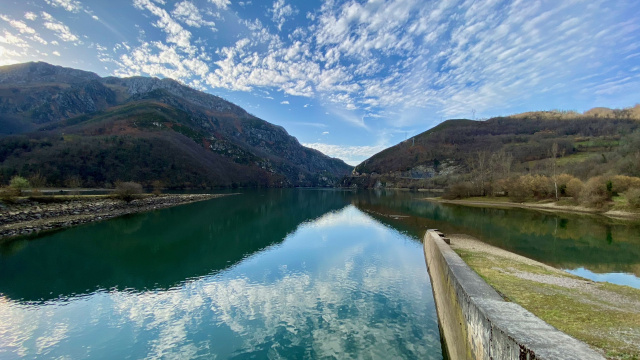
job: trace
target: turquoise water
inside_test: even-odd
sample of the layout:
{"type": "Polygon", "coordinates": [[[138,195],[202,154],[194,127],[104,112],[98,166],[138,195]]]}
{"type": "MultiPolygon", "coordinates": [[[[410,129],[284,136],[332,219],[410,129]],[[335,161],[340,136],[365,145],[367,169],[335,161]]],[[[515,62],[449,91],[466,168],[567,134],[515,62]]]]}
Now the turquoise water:
{"type": "Polygon", "coordinates": [[[296,190],[277,190],[234,196],[82,226],[2,248],[0,268],[0,359],[27,358],[224,358],[443,358],[432,294],[419,240],[375,220],[349,202],[352,194],[332,191],[296,190]]]}
{"type": "Polygon", "coordinates": [[[594,216],[555,214],[517,209],[487,209],[438,204],[423,200],[425,193],[385,192],[346,192],[329,190],[287,189],[257,191],[90,224],[29,239],[0,244],[0,359],[35,358],[155,359],[160,358],[415,358],[438,359],[443,358],[434,303],[420,241],[426,228],[437,228],[448,234],[465,233],[500,247],[592,279],[638,287],[640,283],[640,224],[594,216]]]}

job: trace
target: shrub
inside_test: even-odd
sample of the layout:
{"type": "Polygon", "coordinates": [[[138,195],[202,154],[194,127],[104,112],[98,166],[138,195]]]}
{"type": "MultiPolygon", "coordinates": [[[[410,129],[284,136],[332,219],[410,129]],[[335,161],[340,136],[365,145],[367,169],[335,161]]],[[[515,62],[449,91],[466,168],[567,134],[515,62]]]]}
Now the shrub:
{"type": "Polygon", "coordinates": [[[133,200],[143,193],[143,188],[141,184],[134,182],[116,182],[115,190],[113,194],[115,198],[123,200],[129,202],[133,200]]]}
{"type": "Polygon", "coordinates": [[[640,209],[640,188],[630,188],[625,194],[629,204],[634,208],[639,209],[640,209]]]}
{"type": "Polygon", "coordinates": [[[159,180],[152,181],[153,193],[155,196],[159,196],[161,194],[164,187],[164,183],[163,182],[159,180]]]}
{"type": "Polygon", "coordinates": [[[576,178],[573,178],[567,182],[566,187],[565,193],[569,196],[574,198],[577,201],[583,189],[584,185],[582,181],[576,178]]]}
{"type": "Polygon", "coordinates": [[[530,196],[531,192],[531,186],[530,181],[532,177],[530,175],[526,175],[515,179],[511,182],[510,189],[508,195],[511,201],[516,202],[522,202],[526,200],[530,196]]]}
{"type": "Polygon", "coordinates": [[[15,176],[11,178],[10,182],[10,186],[11,188],[16,190],[18,194],[18,196],[20,196],[22,192],[22,190],[26,189],[30,187],[28,180],[20,176],[15,176]]]}
{"type": "Polygon", "coordinates": [[[580,198],[582,203],[587,206],[596,207],[602,207],[607,201],[611,199],[611,194],[607,191],[606,182],[603,177],[593,177],[586,182],[581,193],[580,198]]]}
{"type": "Polygon", "coordinates": [[[574,176],[566,174],[561,174],[557,176],[558,195],[561,196],[566,196],[568,195],[571,196],[567,193],[568,183],[574,179],[578,180],[574,177],[574,176]]]}
{"type": "Polygon", "coordinates": [[[640,188],[640,178],[636,177],[627,176],[621,175],[616,175],[611,178],[612,186],[612,191],[615,193],[625,193],[628,189],[633,188],[640,188]]]}
{"type": "Polygon", "coordinates": [[[531,180],[529,182],[530,189],[534,197],[539,198],[537,199],[547,198],[555,195],[553,180],[551,178],[541,175],[534,175],[536,176],[531,176],[531,180]]]}
{"type": "Polygon", "coordinates": [[[462,182],[460,183],[456,183],[450,186],[447,190],[442,197],[445,199],[451,200],[458,199],[467,198],[472,196],[474,191],[473,186],[470,182],[462,182]]]}

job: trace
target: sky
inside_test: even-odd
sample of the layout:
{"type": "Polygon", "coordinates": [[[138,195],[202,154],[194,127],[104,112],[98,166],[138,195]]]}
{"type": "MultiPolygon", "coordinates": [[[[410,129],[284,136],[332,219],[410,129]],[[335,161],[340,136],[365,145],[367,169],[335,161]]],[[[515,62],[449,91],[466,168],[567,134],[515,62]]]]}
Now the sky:
{"type": "Polygon", "coordinates": [[[597,106],[624,108],[640,102],[640,1],[634,0],[485,0],[306,0],[302,1],[282,0],[84,0],[3,0],[0,9],[0,66],[34,60],[96,72],[100,75],[167,77],[234,102],[254,115],[285,128],[303,144],[355,165],[376,153],[451,118],[482,119],[534,110],[572,110],[581,112],[597,106]]]}

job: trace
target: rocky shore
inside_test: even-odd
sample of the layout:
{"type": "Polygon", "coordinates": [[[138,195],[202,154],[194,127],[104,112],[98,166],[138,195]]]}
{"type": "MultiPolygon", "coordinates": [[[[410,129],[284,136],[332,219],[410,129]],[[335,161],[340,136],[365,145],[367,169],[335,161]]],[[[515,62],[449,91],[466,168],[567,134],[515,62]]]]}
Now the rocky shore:
{"type": "Polygon", "coordinates": [[[81,224],[109,219],[127,214],[142,212],[216,198],[231,194],[177,194],[173,195],[150,196],[134,200],[130,202],[103,197],[92,196],[63,199],[55,199],[51,202],[45,201],[26,200],[12,204],[0,204],[0,242],[13,237],[35,234],[39,232],[65,228],[81,224]]]}

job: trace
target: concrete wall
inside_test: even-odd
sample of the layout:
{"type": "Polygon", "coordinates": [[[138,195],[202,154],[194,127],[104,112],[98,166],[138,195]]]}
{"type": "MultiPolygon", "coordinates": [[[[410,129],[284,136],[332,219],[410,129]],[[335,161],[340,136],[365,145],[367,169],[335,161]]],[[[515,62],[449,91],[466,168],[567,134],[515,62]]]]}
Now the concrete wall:
{"type": "Polygon", "coordinates": [[[504,301],[502,297],[467,265],[446,243],[437,231],[428,230],[424,238],[424,253],[432,284],[441,330],[444,335],[449,355],[452,360],[465,359],[578,359],[587,360],[604,358],[585,344],[561,332],[543,321],[517,304],[504,301]]]}

